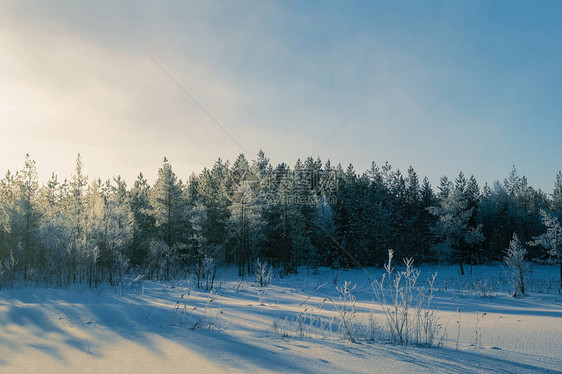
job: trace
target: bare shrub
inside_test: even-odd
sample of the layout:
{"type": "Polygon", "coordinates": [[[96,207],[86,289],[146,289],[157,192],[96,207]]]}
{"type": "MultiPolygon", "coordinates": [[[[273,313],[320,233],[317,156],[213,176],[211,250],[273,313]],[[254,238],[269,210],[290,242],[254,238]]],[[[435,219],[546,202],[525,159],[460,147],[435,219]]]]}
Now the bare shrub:
{"type": "Polygon", "coordinates": [[[356,287],[355,285],[352,286],[350,281],[345,281],[343,287],[336,287],[340,295],[342,302],[338,305],[332,302],[336,308],[339,317],[338,322],[338,329],[341,333],[343,337],[354,343],[357,339],[357,334],[358,332],[356,327],[357,323],[355,304],[356,299],[352,292],[356,287]]]}
{"type": "Polygon", "coordinates": [[[384,266],[386,271],[380,282],[376,279],[372,285],[375,296],[385,315],[387,326],[392,342],[407,346],[414,337],[418,344],[433,345],[437,342],[441,343],[444,333],[437,311],[430,305],[433,298],[433,285],[435,281],[436,274],[429,281],[429,294],[425,289],[416,287],[420,272],[413,267],[413,259],[404,259],[405,270],[393,274],[392,260],[394,252],[390,249],[388,263],[384,266]]]}
{"type": "Polygon", "coordinates": [[[254,265],[255,269],[255,273],[257,282],[259,283],[260,287],[264,287],[268,285],[271,281],[273,273],[273,268],[266,262],[261,262],[258,258],[254,265]]]}
{"type": "Polygon", "coordinates": [[[482,313],[476,312],[476,317],[474,331],[474,336],[472,341],[470,345],[471,346],[475,348],[482,348],[482,326],[480,326],[480,323],[483,318],[483,317],[487,315],[487,313],[482,313]]]}
{"type": "Polygon", "coordinates": [[[208,291],[213,288],[216,275],[217,268],[215,259],[206,255],[198,261],[195,272],[197,279],[197,287],[200,288],[202,279],[205,283],[205,289],[208,291]]]}
{"type": "Polygon", "coordinates": [[[204,309],[201,318],[192,325],[191,329],[198,329],[211,330],[215,329],[220,330],[224,328],[223,323],[223,312],[220,303],[219,298],[219,294],[212,290],[209,293],[209,297],[204,309]]]}
{"type": "Polygon", "coordinates": [[[0,260],[0,277],[5,278],[5,283],[1,286],[6,286],[9,288],[13,288],[15,284],[18,260],[15,257],[12,249],[10,249],[9,257],[3,260],[4,261],[0,260]]]}
{"type": "MultiPolygon", "coordinates": [[[[428,280],[429,286],[427,293],[422,289],[419,293],[415,314],[415,335],[417,344],[432,346],[435,344],[438,339],[443,338],[442,330],[442,326],[439,322],[438,314],[436,309],[432,307],[431,303],[434,296],[433,289],[437,273],[436,273],[428,280]]],[[[441,340],[436,344],[441,346],[441,340]]]]}

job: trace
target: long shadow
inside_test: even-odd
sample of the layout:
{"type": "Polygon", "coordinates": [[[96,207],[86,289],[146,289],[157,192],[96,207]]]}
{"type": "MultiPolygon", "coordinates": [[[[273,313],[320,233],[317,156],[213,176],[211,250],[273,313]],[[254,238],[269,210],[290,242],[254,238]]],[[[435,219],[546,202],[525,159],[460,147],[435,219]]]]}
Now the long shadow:
{"type": "MultiPolygon", "coordinates": [[[[70,291],[58,290],[32,290],[22,301],[19,295],[2,295],[2,306],[8,306],[8,311],[0,313],[0,320],[4,326],[15,325],[30,330],[33,335],[45,341],[38,343],[34,342],[27,345],[61,361],[66,361],[61,348],[48,342],[54,335],[60,338],[58,343],[89,354],[88,341],[72,334],[73,327],[78,327],[108,345],[120,337],[143,346],[164,359],[154,336],[170,339],[203,357],[242,370],[250,370],[258,368],[276,371],[308,372],[330,370],[330,363],[324,360],[295,360],[291,355],[291,349],[287,349],[287,343],[277,344],[284,349],[275,350],[271,341],[255,337],[248,339],[230,335],[226,332],[207,331],[170,328],[168,324],[175,301],[166,290],[158,289],[146,297],[120,297],[104,291],[101,296],[94,294],[74,294],[70,291]],[[104,329],[95,329],[101,325],[104,329]]],[[[464,351],[456,351],[444,348],[437,349],[405,348],[379,344],[354,345],[350,343],[306,338],[291,340],[292,344],[298,342],[305,347],[312,344],[327,345],[361,359],[376,360],[381,357],[390,358],[413,365],[425,371],[441,370],[454,373],[467,373],[477,371],[496,373],[531,372],[552,372],[539,366],[515,362],[490,355],[464,351]]],[[[258,314],[266,318],[287,316],[287,311],[238,304],[227,306],[244,314],[258,314]]],[[[528,356],[528,362],[544,362],[553,367],[562,367],[562,361],[548,358],[528,356]]],[[[15,348],[23,346],[16,338],[2,338],[0,344],[15,348]]],[[[185,300],[185,302],[202,309],[206,299],[199,294],[197,300],[185,300]]],[[[255,295],[243,293],[242,297],[256,303],[255,295]]],[[[551,317],[562,317],[557,311],[552,311],[551,317]]],[[[173,294],[180,294],[185,290],[175,289],[173,294]]],[[[237,294],[228,292],[228,297],[236,298],[237,294]]],[[[6,365],[6,361],[0,358],[0,365],[6,365]]],[[[264,331],[256,329],[255,334],[264,331]]]]}
{"type": "Polygon", "coordinates": [[[534,316],[558,318],[562,318],[562,305],[556,303],[551,301],[540,302],[531,297],[513,300],[513,299],[506,300],[505,297],[500,296],[491,298],[484,298],[470,297],[470,304],[465,301],[460,303],[454,299],[452,299],[440,295],[434,298],[434,305],[441,311],[456,312],[457,307],[462,304],[462,312],[471,312],[507,314],[526,316],[534,316]]]}
{"type": "Polygon", "coordinates": [[[304,362],[294,359],[289,350],[283,351],[278,351],[271,349],[272,345],[266,345],[253,344],[225,333],[194,330],[189,331],[190,338],[182,341],[181,344],[200,355],[207,358],[212,361],[216,361],[218,357],[227,368],[245,371],[256,370],[266,370],[280,372],[312,372],[316,368],[309,362],[304,362]]]}
{"type": "MultiPolygon", "coordinates": [[[[5,328],[5,332],[0,335],[0,345],[18,353],[27,347],[38,350],[56,359],[65,362],[64,346],[92,355],[90,341],[102,340],[104,344],[109,344],[121,337],[142,345],[159,355],[159,349],[148,336],[152,332],[158,332],[157,328],[146,322],[146,326],[141,326],[143,320],[161,310],[151,305],[135,304],[111,295],[98,296],[94,294],[75,294],[71,291],[53,290],[34,290],[20,299],[21,289],[16,296],[3,294],[1,304],[7,311],[0,311],[0,329],[5,328]],[[22,341],[13,328],[22,328],[32,336],[32,341],[22,341]],[[21,299],[26,300],[22,304],[21,299]]],[[[6,365],[6,360],[0,357],[0,365],[6,365]]],[[[3,348],[0,353],[7,352],[3,348]]],[[[96,356],[103,357],[98,352],[96,356]]]]}
{"type": "MultiPolygon", "coordinates": [[[[27,347],[38,350],[64,363],[64,345],[89,354],[89,342],[70,333],[75,326],[86,331],[92,330],[92,339],[101,337],[96,335],[95,326],[103,326],[116,335],[112,338],[111,334],[103,334],[104,344],[108,344],[120,337],[141,345],[163,358],[163,354],[154,339],[154,335],[170,339],[211,360],[216,361],[216,357],[227,358],[231,366],[240,366],[240,370],[251,369],[253,364],[272,370],[300,372],[306,371],[307,367],[298,364],[278,353],[263,346],[254,345],[222,332],[203,331],[171,328],[167,325],[174,304],[168,299],[166,305],[155,305],[133,298],[119,298],[109,295],[84,301],[80,294],[77,299],[72,296],[66,299],[58,291],[51,295],[47,291],[42,293],[31,292],[25,299],[26,303],[3,304],[9,307],[4,316],[0,317],[4,325],[13,325],[24,328],[42,341],[22,344],[18,339],[0,340],[0,344],[8,346],[17,351],[27,347]],[[53,335],[57,337],[56,341],[52,341],[53,335]],[[58,317],[60,325],[55,322],[58,317]]],[[[203,310],[205,299],[192,303],[203,310]]],[[[0,365],[7,365],[6,361],[0,359],[0,365]]],[[[13,297],[7,299],[18,300],[21,298],[13,297]]]]}
{"type": "MultiPolygon", "coordinates": [[[[38,350],[59,360],[64,361],[63,355],[55,343],[59,343],[84,352],[88,352],[88,342],[83,339],[78,338],[61,327],[54,323],[45,305],[32,305],[24,304],[11,306],[6,313],[0,313],[0,320],[2,320],[2,325],[8,326],[11,331],[14,326],[22,328],[28,331],[36,338],[41,339],[41,342],[21,342],[16,333],[8,334],[4,334],[0,339],[0,345],[19,353],[25,346],[38,350]]],[[[6,361],[0,358],[0,365],[5,365],[6,361]]]]}
{"type": "MultiPolygon", "coordinates": [[[[428,371],[442,370],[449,373],[469,373],[480,372],[501,374],[530,372],[537,373],[554,373],[555,371],[526,363],[516,362],[505,359],[468,351],[457,351],[445,348],[415,348],[398,350],[394,349],[386,349],[385,353],[400,361],[407,362],[428,371]]],[[[550,366],[555,367],[562,367],[562,360],[558,360],[535,356],[533,361],[540,362],[549,361],[550,366]]],[[[532,355],[526,355],[532,357],[532,355]]]]}

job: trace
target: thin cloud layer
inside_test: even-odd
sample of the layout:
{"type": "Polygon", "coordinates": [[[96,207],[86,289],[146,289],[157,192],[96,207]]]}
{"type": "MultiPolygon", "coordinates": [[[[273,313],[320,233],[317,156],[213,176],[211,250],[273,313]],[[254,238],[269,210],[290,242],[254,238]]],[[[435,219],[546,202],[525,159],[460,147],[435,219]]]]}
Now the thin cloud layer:
{"type": "Polygon", "coordinates": [[[107,178],[120,174],[130,181],[141,171],[153,179],[164,155],[168,157],[182,178],[211,165],[217,157],[233,159],[243,150],[218,126],[152,61],[147,52],[154,56],[253,157],[262,148],[273,162],[290,162],[309,156],[408,56],[412,61],[317,153],[322,159],[354,164],[360,172],[374,160],[379,164],[387,160],[404,171],[411,163],[421,175],[428,175],[435,184],[442,172],[453,175],[462,170],[490,182],[505,175],[514,163],[537,186],[550,191],[562,152],[556,139],[562,138],[562,130],[555,124],[561,109],[553,104],[561,97],[555,87],[560,78],[560,52],[552,49],[561,29],[555,20],[560,7],[529,10],[492,5],[394,6],[387,4],[317,4],[250,2],[201,3],[195,2],[135,3],[89,2],[53,3],[18,2],[1,4],[0,46],[4,54],[0,62],[0,117],[3,133],[0,143],[0,170],[18,169],[26,152],[38,161],[42,180],[53,171],[62,176],[70,175],[77,152],[82,154],[88,175],[107,178]]]}

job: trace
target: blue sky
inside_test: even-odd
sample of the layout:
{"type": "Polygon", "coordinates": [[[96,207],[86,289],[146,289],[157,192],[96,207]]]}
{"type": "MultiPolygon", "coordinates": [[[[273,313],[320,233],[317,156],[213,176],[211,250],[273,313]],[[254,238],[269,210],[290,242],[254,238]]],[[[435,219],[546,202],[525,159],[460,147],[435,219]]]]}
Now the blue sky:
{"type": "Polygon", "coordinates": [[[146,54],[151,53],[248,152],[251,159],[261,147],[273,162],[294,162],[313,153],[347,117],[405,61],[409,62],[338,132],[317,153],[324,160],[352,164],[361,172],[374,161],[382,165],[386,160],[404,172],[410,164],[435,185],[441,175],[474,174],[481,184],[506,177],[513,164],[536,187],[551,192],[555,175],[562,167],[562,21],[562,2],[451,2],[301,2],[228,1],[220,2],[101,2],[0,2],[0,10],[0,118],[0,170],[19,169],[27,152],[36,160],[43,180],[53,171],[62,176],[70,176],[77,152],[82,154],[87,174],[106,178],[120,174],[130,181],[141,171],[152,180],[165,155],[182,178],[213,164],[216,158],[233,159],[242,151],[146,54]]]}

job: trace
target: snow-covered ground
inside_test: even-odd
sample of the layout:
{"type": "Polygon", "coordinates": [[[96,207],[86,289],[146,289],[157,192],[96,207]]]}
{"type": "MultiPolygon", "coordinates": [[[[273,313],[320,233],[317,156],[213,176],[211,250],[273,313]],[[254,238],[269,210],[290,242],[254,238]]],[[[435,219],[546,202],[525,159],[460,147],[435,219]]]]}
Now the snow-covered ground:
{"type": "Polygon", "coordinates": [[[197,288],[191,279],[166,283],[147,281],[131,285],[124,295],[108,287],[95,290],[31,288],[0,290],[0,372],[158,373],[197,372],[296,372],[361,373],[446,372],[461,373],[484,372],[499,373],[562,372],[562,298],[558,292],[558,267],[534,266],[529,287],[530,295],[520,298],[509,297],[509,281],[499,266],[475,266],[471,275],[459,276],[457,267],[451,267],[421,268],[420,284],[435,271],[439,273],[433,304],[439,311],[439,320],[446,332],[442,347],[399,346],[388,343],[385,332],[385,318],[374,297],[370,283],[373,278],[380,279],[383,270],[375,269],[336,272],[323,268],[315,275],[301,268],[300,275],[274,279],[268,288],[259,288],[254,277],[238,278],[233,268],[219,270],[214,293],[197,288]],[[346,280],[357,286],[352,292],[356,299],[354,317],[366,330],[356,343],[343,339],[331,321],[341,303],[334,281],[341,287],[346,280]]]}

